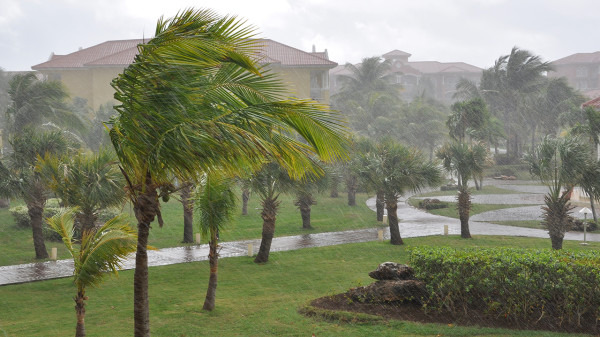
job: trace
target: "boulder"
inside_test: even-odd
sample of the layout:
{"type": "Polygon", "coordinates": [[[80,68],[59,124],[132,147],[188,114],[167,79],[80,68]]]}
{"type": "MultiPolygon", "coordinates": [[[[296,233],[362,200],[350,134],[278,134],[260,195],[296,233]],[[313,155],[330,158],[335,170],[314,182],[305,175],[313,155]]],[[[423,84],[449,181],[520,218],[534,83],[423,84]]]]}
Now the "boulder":
{"type": "Polygon", "coordinates": [[[348,297],[354,301],[370,303],[384,303],[409,301],[422,302],[427,295],[425,284],[421,281],[415,280],[381,280],[367,286],[354,288],[351,289],[346,293],[348,297]]]}
{"type": "Polygon", "coordinates": [[[384,262],[378,266],[376,270],[369,273],[370,277],[377,280],[414,280],[414,272],[413,268],[407,265],[395,263],[396,262],[384,262]]]}

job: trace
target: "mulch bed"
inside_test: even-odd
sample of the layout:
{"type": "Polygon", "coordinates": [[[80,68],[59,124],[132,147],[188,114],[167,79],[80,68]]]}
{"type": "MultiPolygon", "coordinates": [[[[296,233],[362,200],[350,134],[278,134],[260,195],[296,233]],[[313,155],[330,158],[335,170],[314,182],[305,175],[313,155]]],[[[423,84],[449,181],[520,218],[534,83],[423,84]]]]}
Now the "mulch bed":
{"type": "Polygon", "coordinates": [[[509,321],[501,317],[491,317],[482,314],[480,310],[469,310],[465,313],[453,316],[447,313],[431,312],[425,313],[420,304],[407,302],[397,303],[389,303],[381,304],[363,303],[355,301],[349,301],[347,294],[337,294],[339,295],[327,296],[313,300],[310,305],[317,308],[334,311],[343,311],[369,314],[378,316],[388,319],[419,322],[424,323],[435,323],[459,325],[531,330],[542,330],[560,332],[571,332],[597,334],[600,332],[594,321],[587,324],[584,322],[582,327],[573,327],[557,326],[557,321],[543,318],[538,322],[533,324],[519,324],[515,322],[509,321]]]}

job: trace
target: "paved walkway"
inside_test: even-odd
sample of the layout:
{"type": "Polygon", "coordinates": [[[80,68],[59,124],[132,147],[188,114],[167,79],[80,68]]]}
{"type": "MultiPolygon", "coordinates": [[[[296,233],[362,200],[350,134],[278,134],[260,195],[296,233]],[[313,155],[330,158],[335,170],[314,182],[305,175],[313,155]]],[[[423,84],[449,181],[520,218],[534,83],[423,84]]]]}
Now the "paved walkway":
{"type": "MultiPolygon", "coordinates": [[[[372,241],[376,241],[378,237],[377,228],[359,230],[312,234],[274,238],[271,247],[271,251],[285,251],[306,248],[372,241]]],[[[419,237],[443,234],[444,225],[448,225],[450,235],[460,235],[460,222],[456,219],[433,215],[409,206],[402,200],[398,205],[398,215],[401,220],[399,225],[402,237],[419,237]]],[[[0,286],[21,283],[72,276],[73,260],[60,260],[0,267],[0,286]]],[[[149,251],[149,266],[158,266],[207,260],[208,250],[208,245],[198,245],[183,247],[167,248],[153,251],[149,251]]],[[[535,229],[499,225],[478,221],[470,221],[470,230],[472,235],[505,235],[531,237],[548,238],[547,230],[535,229]]],[[[260,244],[260,239],[221,243],[220,258],[247,256],[250,247],[255,254],[260,244]]],[[[565,240],[572,240],[583,241],[583,233],[568,232],[565,236],[565,240]]],[[[130,256],[124,263],[124,269],[134,269],[134,257],[130,256]]],[[[600,241],[600,234],[587,234],[587,241],[600,241]]],[[[375,209],[375,199],[368,199],[367,204],[371,209],[375,209]]],[[[526,192],[528,188],[523,185],[513,185],[526,192]]],[[[384,234],[384,239],[389,239],[389,230],[385,229],[384,234]]],[[[499,215],[489,220],[504,220],[499,215]]],[[[503,197],[508,200],[512,198],[513,194],[508,194],[503,197]]],[[[516,212],[514,208],[507,212],[516,212]]],[[[537,192],[529,191],[529,195],[537,192]]]]}

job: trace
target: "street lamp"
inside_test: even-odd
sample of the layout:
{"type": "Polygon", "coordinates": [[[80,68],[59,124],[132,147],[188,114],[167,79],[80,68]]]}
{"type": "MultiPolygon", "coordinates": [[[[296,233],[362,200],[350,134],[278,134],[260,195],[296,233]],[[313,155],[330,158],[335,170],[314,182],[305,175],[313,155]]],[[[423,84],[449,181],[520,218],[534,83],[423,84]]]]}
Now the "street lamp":
{"type": "Polygon", "coordinates": [[[586,238],[587,220],[587,214],[592,214],[592,211],[586,207],[584,207],[578,212],[584,214],[584,242],[580,244],[585,245],[587,245],[586,238]]]}

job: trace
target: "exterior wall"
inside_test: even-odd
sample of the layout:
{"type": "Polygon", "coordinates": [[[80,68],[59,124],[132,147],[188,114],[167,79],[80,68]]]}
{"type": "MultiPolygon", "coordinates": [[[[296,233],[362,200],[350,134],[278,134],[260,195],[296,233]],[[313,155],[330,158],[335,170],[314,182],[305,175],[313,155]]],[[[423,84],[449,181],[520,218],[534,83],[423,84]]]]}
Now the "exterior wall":
{"type": "Polygon", "coordinates": [[[554,65],[556,71],[549,72],[549,77],[565,77],[570,85],[576,89],[583,91],[587,90],[600,89],[600,64],[596,63],[583,63],[577,64],[554,65]]]}
{"type": "Polygon", "coordinates": [[[111,67],[109,68],[93,68],[92,71],[93,74],[92,79],[92,83],[93,93],[92,100],[88,102],[95,111],[99,109],[100,105],[105,104],[109,102],[115,102],[114,97],[114,90],[111,85],[112,80],[118,76],[123,71],[124,67],[115,68],[111,67]]]}
{"type": "Polygon", "coordinates": [[[283,67],[276,65],[269,66],[279,77],[287,87],[287,96],[304,99],[313,98],[324,104],[329,104],[329,98],[328,68],[288,67],[283,67]],[[315,73],[324,74],[327,81],[324,86],[320,87],[319,93],[316,93],[315,88],[311,88],[311,72],[315,73]]]}
{"type": "Polygon", "coordinates": [[[69,70],[41,71],[45,78],[49,80],[54,80],[61,81],[66,88],[71,98],[78,97],[86,99],[90,105],[93,100],[92,71],[85,69],[79,69],[77,70],[69,70]]]}

